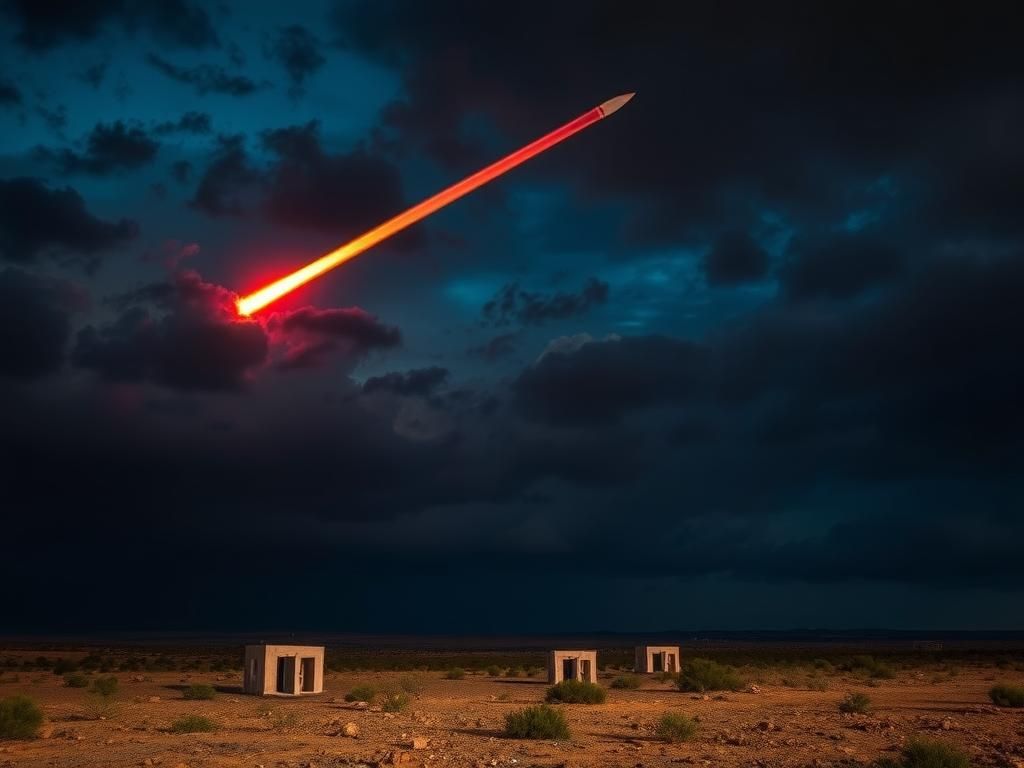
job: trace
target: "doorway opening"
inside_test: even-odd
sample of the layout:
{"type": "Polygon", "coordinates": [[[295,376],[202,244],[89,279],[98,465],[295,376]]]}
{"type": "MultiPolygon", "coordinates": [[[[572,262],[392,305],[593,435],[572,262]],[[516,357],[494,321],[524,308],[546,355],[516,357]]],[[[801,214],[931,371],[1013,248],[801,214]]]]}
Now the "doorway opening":
{"type": "Polygon", "coordinates": [[[276,691],[280,693],[295,694],[295,674],[296,670],[295,665],[296,660],[294,656],[283,656],[278,658],[277,673],[276,691]]]}
{"type": "Polygon", "coordinates": [[[563,669],[562,678],[565,680],[571,680],[576,679],[577,663],[576,659],[563,659],[563,669]]]}
{"type": "Polygon", "coordinates": [[[299,672],[300,688],[301,692],[313,692],[315,683],[315,659],[311,656],[302,658],[299,672]]]}
{"type": "Polygon", "coordinates": [[[652,672],[661,672],[665,671],[664,666],[665,653],[654,653],[652,656],[652,672]]]}

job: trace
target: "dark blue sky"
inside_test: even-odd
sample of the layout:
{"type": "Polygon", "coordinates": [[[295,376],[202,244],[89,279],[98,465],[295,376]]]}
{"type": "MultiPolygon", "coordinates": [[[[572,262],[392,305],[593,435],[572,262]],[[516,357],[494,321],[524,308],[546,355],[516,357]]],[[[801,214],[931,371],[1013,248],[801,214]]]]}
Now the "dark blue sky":
{"type": "Polygon", "coordinates": [[[1024,61],[1010,20],[983,6],[941,13],[854,4],[709,4],[313,2],[277,3],[108,0],[0,3],[0,472],[3,476],[5,628],[14,631],[163,628],[478,631],[695,628],[882,627],[1022,629],[1023,365],[1018,347],[1024,325],[1024,61]],[[231,315],[231,297],[295,268],[609,97],[631,90],[639,95],[618,114],[290,296],[252,322],[231,315]]]}

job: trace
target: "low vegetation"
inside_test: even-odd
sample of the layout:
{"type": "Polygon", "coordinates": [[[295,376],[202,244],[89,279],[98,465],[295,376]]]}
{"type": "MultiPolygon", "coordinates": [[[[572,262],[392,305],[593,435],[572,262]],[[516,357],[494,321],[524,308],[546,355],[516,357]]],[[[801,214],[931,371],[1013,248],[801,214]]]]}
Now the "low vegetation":
{"type": "Polygon", "coordinates": [[[43,713],[37,704],[29,697],[22,695],[16,695],[11,697],[0,700],[0,738],[7,739],[29,739],[36,735],[43,721],[43,713]]]}
{"type": "Polygon", "coordinates": [[[89,685],[89,679],[85,674],[79,673],[73,673],[64,675],[64,683],[66,687],[73,688],[87,688],[89,685]]]}
{"type": "Polygon", "coordinates": [[[847,695],[839,704],[839,710],[844,713],[850,713],[865,714],[871,711],[872,705],[871,698],[864,694],[855,692],[847,695]]]}
{"type": "Polygon", "coordinates": [[[405,692],[414,696],[418,696],[422,694],[426,686],[426,681],[423,675],[417,674],[403,675],[399,680],[399,687],[405,692]]]}
{"type": "Polygon", "coordinates": [[[173,721],[169,730],[174,733],[183,734],[213,732],[218,728],[214,720],[208,717],[197,715],[185,715],[173,721]]]}
{"type": "Polygon", "coordinates": [[[503,670],[499,666],[495,665],[489,665],[486,670],[487,675],[490,677],[501,677],[503,670]]]}
{"type": "Polygon", "coordinates": [[[681,691],[694,692],[723,691],[736,691],[742,689],[745,684],[743,679],[733,668],[708,659],[700,658],[692,658],[683,663],[678,679],[678,687],[681,691]]]}
{"type": "Polygon", "coordinates": [[[895,677],[895,673],[891,665],[881,661],[870,655],[857,655],[852,658],[849,663],[843,666],[849,671],[864,675],[874,679],[890,679],[895,677]]]}
{"type": "Polygon", "coordinates": [[[620,675],[613,679],[610,685],[611,688],[616,689],[634,690],[640,688],[643,680],[637,675],[620,675]]]}
{"type": "Polygon", "coordinates": [[[698,725],[696,720],[682,713],[669,712],[662,715],[656,728],[656,735],[663,740],[672,743],[687,741],[693,738],[697,731],[698,725]]]}
{"type": "Polygon", "coordinates": [[[607,696],[605,690],[597,684],[579,680],[564,680],[548,689],[545,697],[548,702],[576,703],[587,704],[603,704],[607,696]]]}
{"type": "Polygon", "coordinates": [[[989,691],[989,695],[994,704],[1001,706],[1017,708],[1024,707],[1024,686],[1005,684],[994,685],[989,691]]]}
{"type": "Polygon", "coordinates": [[[212,685],[206,684],[191,684],[183,690],[183,698],[190,700],[211,700],[215,698],[216,694],[216,690],[212,685]]]}
{"type": "Polygon", "coordinates": [[[116,695],[119,689],[119,683],[118,678],[112,676],[108,677],[101,677],[94,679],[90,691],[91,693],[98,696],[103,699],[111,699],[116,695]]]}
{"type": "Polygon", "coordinates": [[[922,737],[910,737],[904,746],[899,759],[885,758],[879,760],[877,764],[879,768],[970,768],[970,759],[967,753],[952,744],[922,737]]]}
{"type": "Polygon", "coordinates": [[[368,684],[361,684],[351,689],[344,697],[346,701],[351,702],[361,701],[366,702],[372,702],[378,694],[376,687],[368,684]]]}
{"type": "Polygon", "coordinates": [[[463,679],[466,673],[464,669],[456,667],[446,671],[445,678],[449,680],[458,680],[463,679]]]}
{"type": "Polygon", "coordinates": [[[568,725],[562,712],[547,705],[537,705],[507,713],[505,721],[505,735],[510,738],[527,739],[568,739],[570,735],[568,725]]]}
{"type": "Polygon", "coordinates": [[[411,700],[409,695],[403,691],[396,689],[388,689],[381,692],[379,696],[379,704],[384,712],[390,712],[394,713],[401,712],[408,708],[411,700]]]}

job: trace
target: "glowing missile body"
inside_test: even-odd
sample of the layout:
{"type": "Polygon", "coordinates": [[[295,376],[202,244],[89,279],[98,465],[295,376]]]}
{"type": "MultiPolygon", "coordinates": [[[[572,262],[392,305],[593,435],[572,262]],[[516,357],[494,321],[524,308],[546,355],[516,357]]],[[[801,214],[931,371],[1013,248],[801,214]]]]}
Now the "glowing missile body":
{"type": "Polygon", "coordinates": [[[356,256],[376,244],[415,223],[461,197],[618,110],[635,95],[629,92],[611,99],[505,157],[412,207],[296,271],[238,300],[237,308],[240,315],[249,316],[290,292],[356,256]]]}

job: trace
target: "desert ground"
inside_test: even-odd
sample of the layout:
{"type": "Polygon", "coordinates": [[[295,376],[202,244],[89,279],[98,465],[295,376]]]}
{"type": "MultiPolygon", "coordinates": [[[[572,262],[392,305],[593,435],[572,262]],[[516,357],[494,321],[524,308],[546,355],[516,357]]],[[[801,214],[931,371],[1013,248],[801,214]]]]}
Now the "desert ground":
{"type": "MultiPolygon", "coordinates": [[[[87,688],[68,687],[64,675],[32,664],[36,651],[0,649],[0,699],[23,693],[38,703],[47,718],[36,739],[0,741],[0,766],[124,766],[290,768],[321,766],[562,766],[604,768],[690,764],[701,768],[870,765],[887,756],[897,758],[906,739],[920,734],[956,745],[968,752],[972,765],[1024,768],[1024,710],[993,706],[987,692],[997,682],[1024,683],[1024,655],[1001,659],[892,661],[879,676],[812,659],[737,665],[745,683],[742,691],[683,693],[671,681],[645,675],[639,690],[619,690],[608,686],[623,670],[605,667],[598,678],[609,694],[604,705],[557,704],[568,720],[572,737],[562,741],[515,740],[503,736],[505,714],[543,701],[548,686],[543,672],[535,668],[512,677],[507,669],[486,671],[478,655],[468,659],[462,679],[448,679],[445,671],[331,669],[326,675],[324,694],[299,698],[257,697],[241,694],[241,671],[203,663],[172,670],[153,669],[152,655],[145,664],[118,665],[116,656],[103,662],[107,671],[87,670],[85,678],[118,677],[118,691],[105,702],[87,688]],[[345,693],[364,685],[410,691],[405,711],[385,712],[378,706],[345,701],[345,693]],[[699,720],[698,732],[690,742],[666,743],[655,737],[655,724],[665,712],[681,712],[699,720]],[[169,730],[177,719],[187,715],[203,715],[217,724],[214,732],[182,734],[169,730]],[[871,697],[869,714],[840,713],[839,702],[852,691],[871,697]],[[218,690],[212,700],[187,700],[182,691],[195,683],[208,683],[218,690]]],[[[48,648],[47,658],[80,659],[86,651],[48,648]]]]}

